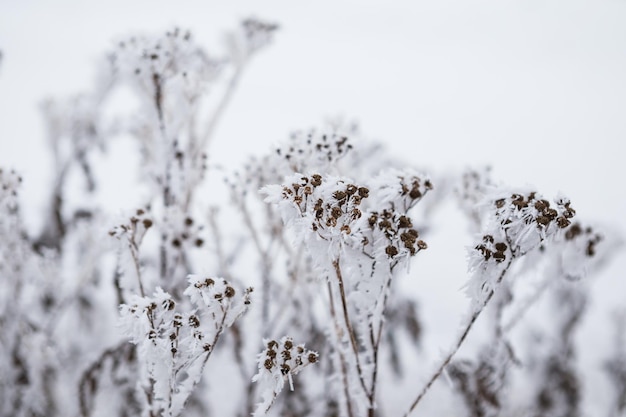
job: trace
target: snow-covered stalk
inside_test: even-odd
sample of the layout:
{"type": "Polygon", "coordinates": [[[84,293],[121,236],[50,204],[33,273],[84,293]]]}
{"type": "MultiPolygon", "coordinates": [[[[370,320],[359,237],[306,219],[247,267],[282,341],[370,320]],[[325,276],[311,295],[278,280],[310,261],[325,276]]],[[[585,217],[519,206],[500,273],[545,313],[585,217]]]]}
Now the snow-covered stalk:
{"type": "Polygon", "coordinates": [[[488,217],[482,222],[484,232],[480,243],[470,249],[469,264],[472,275],[467,286],[467,292],[471,299],[469,315],[458,337],[410,406],[404,416],[410,415],[444,371],[463,344],[476,321],[497,292],[515,260],[525,255],[553,236],[556,232],[569,226],[575,213],[568,199],[560,197],[555,200],[555,207],[551,209],[549,201],[541,198],[535,191],[510,192],[495,190],[493,194],[486,197],[482,212],[488,217]]]}

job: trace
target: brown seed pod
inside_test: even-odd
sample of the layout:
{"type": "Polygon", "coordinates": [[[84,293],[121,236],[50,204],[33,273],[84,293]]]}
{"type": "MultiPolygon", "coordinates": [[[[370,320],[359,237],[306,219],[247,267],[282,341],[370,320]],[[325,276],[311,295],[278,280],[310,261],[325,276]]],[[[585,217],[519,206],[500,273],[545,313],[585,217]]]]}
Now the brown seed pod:
{"type": "Polygon", "coordinates": [[[224,293],[227,298],[232,298],[235,294],[236,293],[234,288],[230,286],[227,286],[224,293]]]}
{"type": "Polygon", "coordinates": [[[395,246],[391,245],[390,245],[386,247],[385,252],[389,257],[393,257],[398,254],[398,250],[395,246]]]}
{"type": "Polygon", "coordinates": [[[499,242],[495,244],[495,249],[498,251],[503,252],[507,249],[507,245],[506,244],[502,242],[499,242]]]}

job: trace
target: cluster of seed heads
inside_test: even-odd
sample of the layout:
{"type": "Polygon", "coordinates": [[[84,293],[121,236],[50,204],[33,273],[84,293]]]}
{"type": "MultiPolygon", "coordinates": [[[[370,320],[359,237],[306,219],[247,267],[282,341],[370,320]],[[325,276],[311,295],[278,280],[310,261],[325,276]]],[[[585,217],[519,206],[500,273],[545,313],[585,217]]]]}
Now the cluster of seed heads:
{"type": "Polygon", "coordinates": [[[314,130],[307,132],[296,132],[292,134],[288,142],[275,150],[278,156],[284,158],[295,172],[304,172],[309,170],[322,168],[328,164],[338,160],[346,155],[353,147],[349,142],[348,136],[340,135],[336,133],[318,133],[314,130]]]}
{"type": "Polygon", "coordinates": [[[6,171],[0,168],[0,203],[6,198],[13,199],[17,196],[17,191],[22,181],[22,179],[14,170],[6,171]]]}
{"type": "Polygon", "coordinates": [[[170,240],[172,247],[179,249],[183,246],[184,242],[191,241],[195,247],[202,247],[205,241],[199,236],[203,228],[202,226],[196,226],[196,224],[192,218],[188,216],[184,219],[183,224],[184,226],[181,231],[176,232],[170,240]]]}
{"type": "MultiPolygon", "coordinates": [[[[368,223],[371,229],[382,232],[389,243],[385,248],[385,252],[388,257],[392,258],[399,254],[402,249],[407,250],[411,255],[415,255],[419,250],[423,250],[427,248],[427,244],[419,238],[419,234],[417,230],[413,228],[412,222],[409,216],[403,215],[387,210],[380,212],[372,212],[368,219],[368,223]]],[[[370,242],[365,236],[363,244],[366,245],[370,242]]]]}
{"type": "Polygon", "coordinates": [[[391,169],[389,170],[383,170],[374,180],[374,192],[376,195],[376,199],[385,204],[392,210],[401,213],[405,213],[421,200],[422,197],[429,191],[434,188],[430,180],[411,170],[405,170],[403,171],[391,169]]]}
{"type": "Polygon", "coordinates": [[[478,245],[474,248],[479,252],[480,252],[485,261],[489,261],[492,257],[496,262],[503,262],[506,258],[506,252],[508,248],[507,244],[503,242],[495,242],[494,237],[488,234],[483,236],[483,240],[481,244],[478,245]]]}
{"type": "Polygon", "coordinates": [[[291,200],[297,205],[303,215],[311,210],[313,218],[311,226],[314,231],[336,228],[346,234],[352,234],[351,223],[362,216],[360,206],[363,200],[369,196],[369,189],[365,187],[359,187],[353,184],[347,184],[341,181],[337,183],[329,198],[315,191],[323,184],[323,177],[318,174],[314,174],[309,177],[305,176],[301,177],[300,183],[293,183],[289,186],[283,186],[283,198],[291,200]]]}
{"type": "Polygon", "coordinates": [[[280,183],[286,173],[327,171],[329,164],[339,159],[348,153],[352,148],[348,137],[334,133],[320,134],[313,130],[307,132],[300,131],[292,133],[289,139],[280,144],[275,150],[275,154],[267,155],[260,159],[252,158],[243,166],[243,171],[235,172],[233,178],[227,178],[226,182],[231,188],[236,199],[252,190],[255,191],[267,184],[280,183]]]}
{"type": "MultiPolygon", "coordinates": [[[[526,223],[535,222],[539,229],[545,229],[554,222],[560,228],[564,228],[570,225],[570,219],[575,215],[575,211],[570,205],[570,201],[557,202],[557,208],[551,207],[549,201],[537,198],[536,193],[532,192],[526,196],[516,193],[511,195],[508,208],[506,199],[499,199],[495,201],[495,208],[504,212],[508,209],[513,209],[513,211],[528,211],[530,208],[535,210],[534,215],[526,217],[526,223]]],[[[509,225],[512,221],[511,216],[505,216],[502,220],[502,225],[509,225]]]]}
{"type": "Polygon", "coordinates": [[[304,366],[318,362],[319,356],[317,352],[305,349],[304,345],[294,345],[293,340],[288,337],[284,337],[279,341],[271,340],[267,343],[264,355],[262,353],[263,366],[267,371],[272,372],[278,369],[283,376],[285,376],[290,373],[294,374],[300,371],[304,366]]]}
{"type": "MultiPolygon", "coordinates": [[[[218,277],[214,278],[210,277],[204,277],[196,275],[190,275],[189,278],[190,285],[185,292],[187,294],[193,298],[199,295],[201,299],[197,301],[208,306],[212,304],[210,300],[215,300],[221,305],[220,309],[224,312],[224,307],[229,308],[230,302],[233,301],[238,291],[227,280],[218,277]]],[[[251,304],[251,294],[253,291],[253,287],[248,287],[243,291],[242,300],[244,305],[247,306],[251,304]]]]}
{"type": "MultiPolygon", "coordinates": [[[[172,331],[170,331],[169,336],[171,346],[170,350],[173,356],[178,352],[180,336],[182,329],[186,326],[191,333],[193,338],[200,342],[204,340],[204,333],[199,328],[201,323],[199,317],[194,314],[190,314],[186,321],[181,313],[176,313],[173,318],[172,323],[172,331]]],[[[212,346],[208,343],[203,343],[202,347],[204,351],[210,351],[212,346]]]]}
{"type": "MultiPolygon", "coordinates": [[[[222,292],[217,292],[214,294],[214,298],[219,301],[223,300],[224,298],[229,299],[233,298],[235,296],[236,292],[234,288],[228,284],[227,280],[223,280],[225,287],[222,292]]],[[[196,282],[194,285],[196,289],[213,288],[215,285],[215,280],[212,278],[207,278],[201,282],[196,282]]]]}
{"type": "MultiPolygon", "coordinates": [[[[158,340],[169,340],[170,351],[174,357],[179,351],[179,342],[181,339],[181,332],[189,332],[192,338],[201,343],[204,339],[204,334],[200,328],[201,323],[199,316],[192,314],[185,318],[180,312],[175,312],[176,302],[170,298],[166,298],[159,302],[153,301],[148,304],[143,309],[150,324],[151,328],[146,335],[147,339],[156,344],[158,340]],[[173,315],[171,320],[164,320],[168,313],[173,315]]],[[[135,304],[130,307],[129,311],[135,315],[140,307],[135,304]]],[[[205,342],[202,346],[203,350],[208,351],[212,348],[205,342]]]]}
{"type": "Polygon", "coordinates": [[[426,191],[432,190],[433,187],[431,181],[427,179],[422,183],[421,179],[417,177],[411,177],[409,181],[405,181],[405,178],[401,178],[401,196],[407,196],[413,200],[418,200],[423,196],[426,191]]]}
{"type": "MultiPolygon", "coordinates": [[[[151,42],[145,38],[132,36],[118,43],[118,52],[114,53],[113,58],[115,60],[118,54],[133,53],[137,55],[137,57],[146,62],[155,62],[160,61],[171,70],[177,67],[174,63],[176,59],[176,49],[180,48],[177,42],[190,43],[192,36],[189,31],[181,31],[178,27],[173,30],[165,32],[165,37],[151,42]]],[[[134,71],[136,75],[142,74],[142,67],[136,67],[134,71]]]]}
{"type": "Polygon", "coordinates": [[[123,236],[127,236],[131,241],[139,242],[147,230],[153,226],[153,221],[148,211],[140,208],[136,210],[134,215],[131,216],[128,223],[115,226],[109,231],[109,235],[118,239],[119,239],[123,236]]]}
{"type": "Polygon", "coordinates": [[[603,240],[603,236],[595,231],[590,227],[583,228],[580,223],[576,222],[569,227],[565,233],[565,239],[569,241],[585,239],[585,254],[589,257],[593,257],[596,253],[596,245],[603,240]]]}

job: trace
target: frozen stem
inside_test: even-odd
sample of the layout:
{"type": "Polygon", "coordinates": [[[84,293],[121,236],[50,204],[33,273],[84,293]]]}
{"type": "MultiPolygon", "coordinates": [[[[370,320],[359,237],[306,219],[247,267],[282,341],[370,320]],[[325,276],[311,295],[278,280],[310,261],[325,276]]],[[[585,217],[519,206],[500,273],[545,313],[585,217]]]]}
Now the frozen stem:
{"type": "MultiPolygon", "coordinates": [[[[493,289],[487,296],[481,307],[474,312],[472,314],[466,326],[450,352],[443,360],[442,362],[435,372],[428,381],[411,405],[409,409],[404,415],[404,417],[408,417],[415,409],[419,403],[427,393],[435,382],[441,375],[458,351],[466,339],[472,327],[495,293],[493,289]]],[[[498,285],[501,283],[506,273],[509,269],[513,261],[514,257],[509,258],[507,265],[500,274],[497,280],[498,285]]]]}
{"type": "Polygon", "coordinates": [[[332,262],[337,278],[343,315],[351,346],[355,357],[358,374],[363,390],[370,400],[369,408],[373,407],[371,392],[366,386],[361,365],[358,344],[349,315],[347,307],[347,302],[342,274],[340,266],[339,258],[338,258],[332,262]]]}
{"type": "MultiPolygon", "coordinates": [[[[345,358],[343,354],[339,348],[337,348],[337,352],[339,356],[341,364],[342,379],[344,390],[344,394],[346,401],[346,405],[349,417],[353,417],[354,416],[351,403],[349,391],[348,371],[346,362],[345,358]]],[[[336,333],[338,340],[340,340],[342,331],[339,322],[334,305],[334,298],[332,292],[332,287],[329,280],[328,285],[330,311],[332,317],[335,324],[336,333]]]]}

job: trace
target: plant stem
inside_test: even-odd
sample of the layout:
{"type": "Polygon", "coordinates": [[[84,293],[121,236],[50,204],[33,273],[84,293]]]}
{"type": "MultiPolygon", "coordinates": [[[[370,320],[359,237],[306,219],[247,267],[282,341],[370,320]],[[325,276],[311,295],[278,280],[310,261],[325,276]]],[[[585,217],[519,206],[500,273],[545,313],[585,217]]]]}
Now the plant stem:
{"type": "MultiPolygon", "coordinates": [[[[362,387],[366,395],[370,398],[372,393],[368,390],[364,380],[357,341],[349,315],[347,307],[347,302],[342,274],[340,266],[339,258],[335,259],[333,263],[339,286],[340,298],[342,306],[342,310],[346,327],[349,337],[352,349],[355,356],[356,364],[359,378],[362,387]]],[[[369,405],[373,407],[373,404],[369,405]]]]}
{"type": "MultiPolygon", "coordinates": [[[[348,373],[345,358],[342,353],[340,347],[338,343],[336,348],[340,359],[341,367],[342,377],[344,388],[344,395],[346,400],[346,404],[349,417],[353,417],[353,414],[349,391],[348,373]]],[[[335,330],[338,342],[339,342],[341,337],[341,330],[334,305],[334,299],[332,293],[332,287],[330,281],[329,280],[328,284],[330,311],[332,317],[335,324],[335,330]]]]}
{"type": "MultiPolygon", "coordinates": [[[[489,292],[489,293],[482,306],[473,313],[464,330],[460,337],[458,339],[450,353],[445,357],[440,365],[425,385],[411,405],[408,411],[404,415],[404,417],[408,417],[414,410],[419,403],[429,390],[434,383],[441,375],[445,369],[449,364],[465,340],[474,324],[481,313],[492,298],[495,292],[495,288],[489,292]]],[[[507,265],[502,271],[499,276],[496,283],[496,288],[502,281],[506,273],[509,269],[514,258],[513,255],[509,260],[507,265]]]]}

